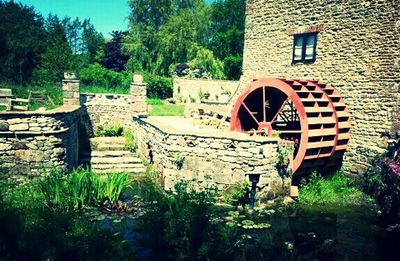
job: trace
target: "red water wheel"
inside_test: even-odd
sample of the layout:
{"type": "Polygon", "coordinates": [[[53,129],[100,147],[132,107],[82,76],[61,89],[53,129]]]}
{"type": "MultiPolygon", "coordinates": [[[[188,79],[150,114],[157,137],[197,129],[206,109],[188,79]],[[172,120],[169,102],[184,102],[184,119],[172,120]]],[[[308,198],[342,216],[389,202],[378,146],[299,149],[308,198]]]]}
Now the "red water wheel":
{"type": "Polygon", "coordinates": [[[295,144],[295,154],[291,173],[296,174],[307,172],[315,169],[326,171],[339,164],[346,148],[350,137],[350,116],[343,99],[340,95],[331,85],[315,81],[289,80],[269,78],[264,78],[252,82],[239,97],[235,104],[232,114],[231,123],[231,130],[270,136],[278,136],[283,139],[292,140],[295,144]]]}

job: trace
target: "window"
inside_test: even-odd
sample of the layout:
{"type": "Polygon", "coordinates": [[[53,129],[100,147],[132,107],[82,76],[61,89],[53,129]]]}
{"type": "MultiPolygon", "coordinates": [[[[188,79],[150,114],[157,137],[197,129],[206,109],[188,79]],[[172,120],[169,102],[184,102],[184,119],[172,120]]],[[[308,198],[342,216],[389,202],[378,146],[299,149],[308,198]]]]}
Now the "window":
{"type": "Polygon", "coordinates": [[[307,33],[305,34],[300,34],[294,35],[293,59],[293,63],[297,63],[301,62],[306,63],[314,62],[316,58],[316,49],[317,37],[317,33],[307,33]]]}

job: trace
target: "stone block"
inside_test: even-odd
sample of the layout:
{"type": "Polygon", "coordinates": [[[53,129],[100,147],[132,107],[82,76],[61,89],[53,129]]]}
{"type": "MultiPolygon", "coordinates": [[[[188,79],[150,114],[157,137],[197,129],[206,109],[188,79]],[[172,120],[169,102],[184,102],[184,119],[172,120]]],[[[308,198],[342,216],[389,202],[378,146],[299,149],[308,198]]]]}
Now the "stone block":
{"type": "Polygon", "coordinates": [[[12,131],[27,131],[29,129],[29,125],[26,123],[18,123],[20,124],[16,124],[10,125],[9,130],[12,131]]]}

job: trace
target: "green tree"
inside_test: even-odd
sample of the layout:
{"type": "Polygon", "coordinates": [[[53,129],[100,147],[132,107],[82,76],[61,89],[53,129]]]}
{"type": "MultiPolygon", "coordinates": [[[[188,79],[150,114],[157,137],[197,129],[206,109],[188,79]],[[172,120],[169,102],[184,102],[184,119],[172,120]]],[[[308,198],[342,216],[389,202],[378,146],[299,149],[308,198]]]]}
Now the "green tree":
{"type": "Polygon", "coordinates": [[[245,11],[246,5],[246,0],[218,0],[211,4],[212,9],[211,16],[212,21],[210,31],[211,37],[207,47],[212,50],[216,57],[224,61],[225,73],[229,79],[238,79],[241,74],[242,61],[244,42],[245,11]]]}
{"type": "Polygon", "coordinates": [[[47,20],[47,24],[48,36],[46,42],[47,48],[41,57],[41,63],[35,72],[35,78],[37,82],[42,83],[56,83],[61,81],[64,72],[72,70],[74,64],[72,50],[70,46],[66,37],[66,34],[60,20],[57,16],[50,16],[47,20]]]}
{"type": "Polygon", "coordinates": [[[0,81],[16,83],[25,83],[30,81],[34,69],[40,62],[41,55],[45,50],[45,43],[41,40],[46,38],[46,32],[44,28],[44,22],[43,17],[36,12],[33,7],[29,7],[24,5],[13,2],[5,2],[0,0],[0,81]]]}

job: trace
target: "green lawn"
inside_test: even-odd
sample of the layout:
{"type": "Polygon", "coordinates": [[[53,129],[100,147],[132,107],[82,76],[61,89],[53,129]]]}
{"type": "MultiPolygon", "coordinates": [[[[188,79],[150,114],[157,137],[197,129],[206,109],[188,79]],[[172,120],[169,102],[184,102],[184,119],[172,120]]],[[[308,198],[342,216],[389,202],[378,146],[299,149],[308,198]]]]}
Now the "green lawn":
{"type": "Polygon", "coordinates": [[[149,116],[179,116],[183,117],[184,113],[184,105],[170,104],[162,100],[158,99],[148,99],[147,102],[149,106],[149,116]]]}
{"type": "MultiPolygon", "coordinates": [[[[35,110],[41,107],[43,107],[48,110],[53,109],[62,105],[63,99],[62,94],[62,90],[60,86],[33,86],[29,85],[25,86],[21,85],[16,85],[0,84],[0,89],[11,89],[12,93],[15,98],[20,98],[27,99],[29,95],[29,91],[41,92],[50,97],[54,103],[54,106],[49,100],[44,103],[39,103],[35,102],[31,104],[30,110],[35,110]]],[[[7,109],[0,106],[0,111],[7,109]]]]}
{"type": "Polygon", "coordinates": [[[81,84],[80,91],[82,93],[100,93],[119,94],[129,94],[129,89],[121,88],[122,87],[116,88],[110,88],[98,86],[82,86],[81,84]]]}

